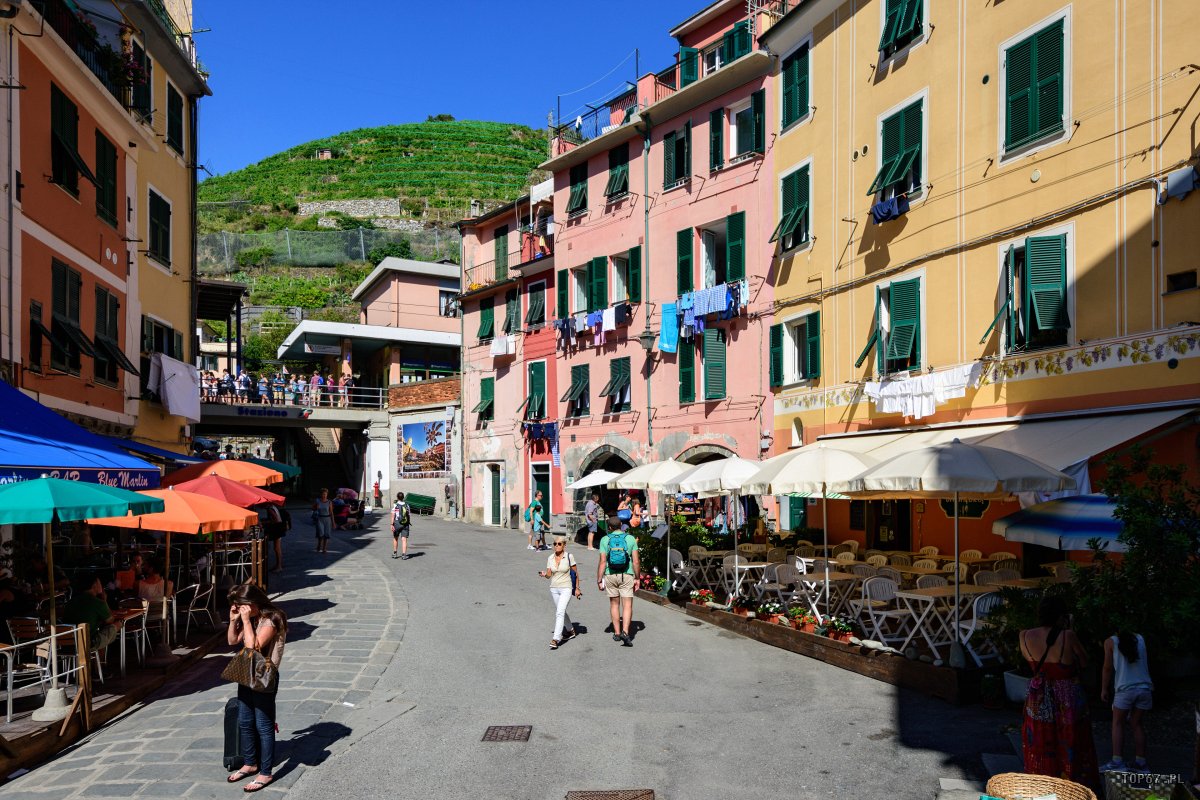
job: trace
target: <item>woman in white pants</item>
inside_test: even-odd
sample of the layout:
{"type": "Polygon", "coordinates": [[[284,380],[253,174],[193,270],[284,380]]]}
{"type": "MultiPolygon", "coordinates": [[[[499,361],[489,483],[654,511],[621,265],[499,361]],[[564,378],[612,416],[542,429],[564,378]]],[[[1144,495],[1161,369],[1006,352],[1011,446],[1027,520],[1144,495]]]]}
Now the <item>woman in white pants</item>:
{"type": "Polygon", "coordinates": [[[574,637],[577,632],[566,611],[572,592],[575,597],[581,597],[575,558],[566,552],[566,538],[562,536],[554,536],[552,553],[548,558],[546,571],[539,571],[539,575],[550,580],[550,594],[556,610],[555,617],[555,624],[550,645],[551,650],[557,649],[564,640],[564,626],[566,630],[566,638],[574,637]]]}

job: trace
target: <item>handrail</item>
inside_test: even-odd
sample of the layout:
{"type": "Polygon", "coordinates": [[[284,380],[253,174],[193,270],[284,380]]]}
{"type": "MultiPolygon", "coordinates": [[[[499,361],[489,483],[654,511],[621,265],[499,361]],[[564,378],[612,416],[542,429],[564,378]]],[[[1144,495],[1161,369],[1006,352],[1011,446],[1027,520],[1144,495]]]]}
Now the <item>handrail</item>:
{"type": "Polygon", "coordinates": [[[201,403],[262,408],[281,408],[294,407],[335,409],[344,408],[375,410],[387,408],[388,391],[386,387],[331,387],[327,386],[315,387],[306,383],[298,394],[285,387],[281,395],[273,390],[270,403],[258,396],[256,385],[246,395],[230,394],[220,386],[202,385],[200,389],[201,403]]]}

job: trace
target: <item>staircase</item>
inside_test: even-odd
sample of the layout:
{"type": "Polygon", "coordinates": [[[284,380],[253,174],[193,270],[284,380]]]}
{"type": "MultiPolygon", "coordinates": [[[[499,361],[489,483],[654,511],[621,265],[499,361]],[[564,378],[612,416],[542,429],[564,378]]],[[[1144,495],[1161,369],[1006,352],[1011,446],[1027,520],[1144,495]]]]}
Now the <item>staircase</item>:
{"type": "Polygon", "coordinates": [[[348,476],[339,453],[340,445],[340,431],[328,428],[307,428],[298,431],[297,444],[306,492],[309,497],[316,497],[321,488],[328,488],[332,494],[338,488],[350,485],[348,476]]]}

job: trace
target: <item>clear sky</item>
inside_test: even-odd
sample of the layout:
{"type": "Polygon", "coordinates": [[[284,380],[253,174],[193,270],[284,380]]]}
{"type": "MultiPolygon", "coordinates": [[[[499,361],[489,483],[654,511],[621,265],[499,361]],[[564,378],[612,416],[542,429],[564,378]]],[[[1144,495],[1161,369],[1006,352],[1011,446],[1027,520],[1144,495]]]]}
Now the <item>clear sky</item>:
{"type": "Polygon", "coordinates": [[[423,2],[408,0],[195,0],[195,27],[212,31],[196,34],[199,57],[211,74],[210,85],[215,95],[200,102],[200,160],[214,175],[231,171],[297,144],[350,129],[423,120],[430,114],[449,113],[460,119],[495,120],[544,127],[561,93],[564,119],[574,119],[585,103],[605,100],[635,78],[634,50],[639,47],[641,73],[663,69],[671,63],[678,46],[667,30],[708,4],[709,0],[587,0],[571,3],[518,0],[423,2]]]}

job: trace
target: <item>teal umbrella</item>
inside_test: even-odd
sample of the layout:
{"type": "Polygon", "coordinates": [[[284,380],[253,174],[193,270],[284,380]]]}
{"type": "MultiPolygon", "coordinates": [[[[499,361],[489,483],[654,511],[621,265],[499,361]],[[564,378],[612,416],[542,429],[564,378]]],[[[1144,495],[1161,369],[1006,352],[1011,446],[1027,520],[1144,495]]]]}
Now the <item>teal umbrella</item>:
{"type": "MultiPolygon", "coordinates": [[[[45,528],[45,552],[51,590],[50,617],[51,632],[55,631],[57,623],[54,587],[54,573],[50,529],[50,524],[56,518],[61,521],[76,521],[93,517],[118,516],[163,512],[166,506],[162,500],[130,491],[101,484],[85,483],[55,478],[40,478],[0,486],[0,524],[43,524],[45,528]]],[[[52,677],[52,689],[57,689],[57,635],[50,638],[51,652],[51,664],[55,666],[52,677]]]]}
{"type": "Polygon", "coordinates": [[[240,460],[252,463],[272,469],[282,474],[285,480],[299,476],[302,473],[300,468],[289,464],[261,458],[247,457],[240,460]]]}

